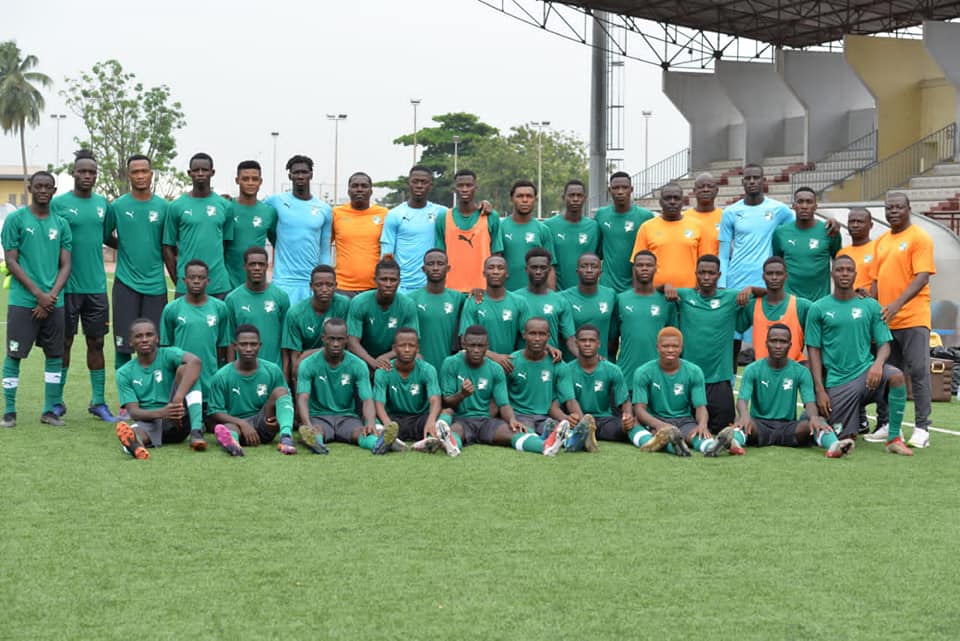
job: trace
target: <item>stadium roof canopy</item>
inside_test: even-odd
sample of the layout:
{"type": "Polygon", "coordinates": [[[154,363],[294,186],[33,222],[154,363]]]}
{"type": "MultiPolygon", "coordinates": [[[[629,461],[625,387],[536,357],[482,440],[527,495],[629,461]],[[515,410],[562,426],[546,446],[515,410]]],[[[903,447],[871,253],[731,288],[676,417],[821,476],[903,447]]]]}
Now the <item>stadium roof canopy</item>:
{"type": "Polygon", "coordinates": [[[792,0],[686,0],[679,2],[672,0],[553,0],[554,4],[562,4],[588,11],[603,11],[627,17],[750,39],[780,47],[803,48],[841,40],[846,33],[866,35],[891,32],[917,26],[926,20],[946,21],[960,17],[960,0],[846,0],[824,1],[792,0]]]}

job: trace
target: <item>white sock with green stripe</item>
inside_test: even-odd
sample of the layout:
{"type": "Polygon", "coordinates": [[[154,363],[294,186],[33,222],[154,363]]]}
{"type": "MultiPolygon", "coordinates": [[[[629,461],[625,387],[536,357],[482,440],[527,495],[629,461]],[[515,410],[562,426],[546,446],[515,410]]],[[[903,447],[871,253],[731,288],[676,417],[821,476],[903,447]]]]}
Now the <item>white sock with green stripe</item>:
{"type": "Polygon", "coordinates": [[[630,430],[628,434],[629,441],[637,447],[640,447],[653,438],[652,433],[642,426],[637,426],[630,430]]]}

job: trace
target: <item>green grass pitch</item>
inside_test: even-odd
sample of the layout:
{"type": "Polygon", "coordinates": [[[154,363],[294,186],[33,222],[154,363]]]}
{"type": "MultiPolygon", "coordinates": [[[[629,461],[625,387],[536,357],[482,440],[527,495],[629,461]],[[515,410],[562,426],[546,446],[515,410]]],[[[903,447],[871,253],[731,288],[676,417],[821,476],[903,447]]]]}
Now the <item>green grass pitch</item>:
{"type": "MultiPolygon", "coordinates": [[[[470,446],[458,460],[412,453],[375,457],[354,447],[333,444],[330,455],[283,457],[271,447],[248,448],[246,458],[233,460],[214,447],[198,455],[182,444],[156,450],[146,463],[122,455],[111,427],[85,415],[89,387],[81,341],[77,342],[67,390],[68,428],[43,427],[38,421],[42,389],[42,354],[35,350],[23,367],[16,429],[0,430],[0,640],[300,639],[544,640],[639,639],[804,640],[955,639],[960,629],[960,583],[956,579],[960,437],[934,432],[931,447],[909,460],[884,454],[879,446],[861,442],[848,460],[825,460],[821,450],[749,449],[746,457],[680,459],[664,454],[643,455],[630,445],[602,444],[598,455],[572,454],[550,459],[492,447],[470,446]]],[[[934,425],[960,429],[958,404],[934,404],[934,425]]],[[[115,408],[116,396],[108,354],[108,399],[115,408]]]]}

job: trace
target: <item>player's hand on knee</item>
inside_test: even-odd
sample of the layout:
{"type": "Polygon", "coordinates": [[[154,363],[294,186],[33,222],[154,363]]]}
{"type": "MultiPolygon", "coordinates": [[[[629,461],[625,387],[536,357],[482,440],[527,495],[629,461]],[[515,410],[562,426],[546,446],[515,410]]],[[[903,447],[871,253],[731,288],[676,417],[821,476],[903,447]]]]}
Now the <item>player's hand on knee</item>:
{"type": "Polygon", "coordinates": [[[244,421],[237,424],[238,429],[242,436],[245,443],[251,446],[257,446],[261,443],[257,432],[249,422],[244,421]]]}

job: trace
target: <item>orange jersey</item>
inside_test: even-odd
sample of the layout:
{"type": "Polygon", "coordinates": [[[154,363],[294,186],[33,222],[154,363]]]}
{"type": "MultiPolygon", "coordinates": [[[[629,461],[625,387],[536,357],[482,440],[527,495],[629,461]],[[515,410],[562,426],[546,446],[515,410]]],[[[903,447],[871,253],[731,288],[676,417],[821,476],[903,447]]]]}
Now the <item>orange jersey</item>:
{"type": "MultiPolygon", "coordinates": [[[[888,231],[876,240],[876,279],[878,286],[878,302],[885,307],[899,297],[918,273],[926,272],[933,276],[935,272],[933,242],[929,235],[916,225],[912,223],[907,229],[897,234],[888,231]]],[[[900,329],[914,327],[931,327],[930,295],[929,285],[926,285],[909,301],[900,310],[888,323],[890,329],[900,329]]]]}
{"type": "Polygon", "coordinates": [[[805,360],[803,353],[804,345],[804,329],[799,319],[797,308],[797,296],[789,295],[787,307],[783,315],[777,319],[768,319],[763,310],[763,302],[760,297],[755,300],[753,312],[753,344],[755,352],[755,360],[765,359],[769,355],[766,345],[766,340],[769,329],[773,324],[781,323],[790,328],[792,340],[790,349],[788,353],[789,358],[798,361],[805,360]]]}
{"type": "Polygon", "coordinates": [[[876,264],[876,240],[872,240],[860,246],[849,245],[838,251],[837,256],[848,256],[856,262],[857,275],[854,288],[869,290],[872,283],[876,278],[875,274],[876,264]]]}
{"type": "Polygon", "coordinates": [[[375,267],[380,258],[380,237],[388,210],[378,205],[371,205],[367,210],[357,211],[348,204],[333,208],[332,238],[336,248],[336,262],[335,269],[338,289],[350,291],[365,291],[376,288],[374,280],[375,267]]]}
{"type": "Polygon", "coordinates": [[[654,280],[655,288],[666,283],[676,287],[693,288],[697,286],[696,273],[696,266],[699,256],[705,253],[705,244],[701,223],[694,217],[684,217],[676,221],[668,221],[658,216],[641,224],[637,234],[631,257],[641,250],[650,250],[657,258],[657,269],[654,280]]]}
{"type": "Polygon", "coordinates": [[[700,221],[705,245],[703,248],[703,254],[711,254],[719,256],[719,230],[723,212],[723,208],[717,208],[710,212],[702,212],[698,211],[694,208],[689,208],[682,213],[684,217],[692,217],[700,221]]]}
{"type": "Polygon", "coordinates": [[[488,217],[478,216],[473,226],[467,230],[460,229],[455,223],[453,210],[449,208],[446,215],[444,231],[445,235],[444,240],[450,266],[446,281],[446,288],[468,293],[473,289],[484,287],[483,266],[487,258],[491,256],[491,240],[488,217]]]}

